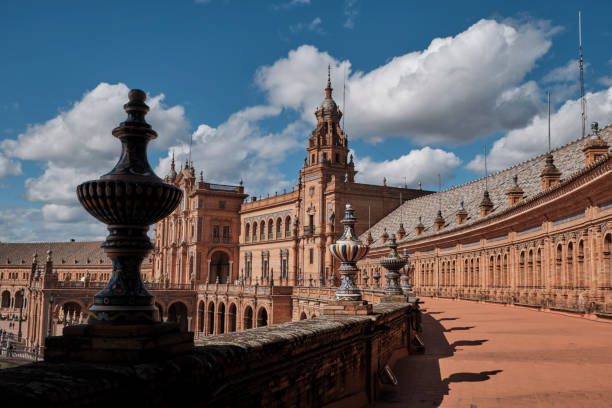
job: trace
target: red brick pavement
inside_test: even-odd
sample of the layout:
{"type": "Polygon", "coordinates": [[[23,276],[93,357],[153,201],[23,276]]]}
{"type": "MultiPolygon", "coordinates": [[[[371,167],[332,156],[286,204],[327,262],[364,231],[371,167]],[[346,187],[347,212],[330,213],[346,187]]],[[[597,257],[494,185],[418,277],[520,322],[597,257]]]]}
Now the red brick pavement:
{"type": "Polygon", "coordinates": [[[396,387],[383,386],[376,407],[516,407],[612,407],[612,323],[494,304],[426,298],[424,303],[423,330],[422,336],[426,344],[425,354],[408,356],[399,360],[393,369],[400,383],[396,387]]]}

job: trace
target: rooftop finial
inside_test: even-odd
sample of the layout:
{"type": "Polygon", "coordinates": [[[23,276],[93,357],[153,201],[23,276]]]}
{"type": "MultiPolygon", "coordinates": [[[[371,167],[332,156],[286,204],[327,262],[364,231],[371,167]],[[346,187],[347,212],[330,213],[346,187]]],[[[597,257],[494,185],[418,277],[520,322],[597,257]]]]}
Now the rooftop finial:
{"type": "Polygon", "coordinates": [[[328,65],[328,75],[327,86],[325,90],[326,92],[326,98],[331,98],[332,96],[332,92],[333,88],[331,86],[331,78],[330,73],[331,67],[332,66],[328,65]]]}
{"type": "Polygon", "coordinates": [[[201,169],[200,173],[200,177],[199,181],[201,182],[205,181],[203,179],[203,172],[201,169]]]}

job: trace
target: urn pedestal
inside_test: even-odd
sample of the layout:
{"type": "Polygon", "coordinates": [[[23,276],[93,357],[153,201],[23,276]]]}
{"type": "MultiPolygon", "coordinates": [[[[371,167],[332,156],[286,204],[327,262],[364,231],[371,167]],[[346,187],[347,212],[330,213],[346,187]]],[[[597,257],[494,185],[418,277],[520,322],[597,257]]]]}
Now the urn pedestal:
{"type": "Polygon", "coordinates": [[[341,281],[336,293],[336,300],[327,304],[323,309],[323,314],[328,315],[366,315],[372,313],[372,305],[363,299],[359,289],[355,284],[355,277],[359,271],[355,263],[367,254],[369,248],[360,241],[356,235],[354,230],[354,226],[357,220],[354,216],[354,210],[351,204],[347,202],[345,210],[345,216],[342,222],[344,226],[344,231],[342,236],[333,244],[329,245],[330,254],[341,262],[339,270],[341,277],[341,281]]]}
{"type": "Polygon", "coordinates": [[[108,225],[109,234],[102,245],[104,251],[113,263],[112,275],[104,288],[94,296],[93,303],[88,312],[88,324],[65,327],[62,336],[48,337],[45,344],[45,361],[86,361],[90,362],[135,363],[162,359],[191,350],[193,346],[193,333],[181,332],[177,323],[162,323],[156,320],[157,312],[152,295],[148,292],[141,278],[140,268],[143,260],[153,247],[147,233],[149,226],[172,213],[182,199],[182,190],[165,182],[155,175],[149,164],[146,150],[149,142],[158,135],[144,119],[150,108],[145,104],[146,94],[140,90],[132,90],[129,94],[129,102],[123,106],[129,117],[111,132],[122,143],[122,151],[118,162],[112,170],[98,179],[85,182],[77,187],[77,195],[82,206],[95,218],[108,225]]]}

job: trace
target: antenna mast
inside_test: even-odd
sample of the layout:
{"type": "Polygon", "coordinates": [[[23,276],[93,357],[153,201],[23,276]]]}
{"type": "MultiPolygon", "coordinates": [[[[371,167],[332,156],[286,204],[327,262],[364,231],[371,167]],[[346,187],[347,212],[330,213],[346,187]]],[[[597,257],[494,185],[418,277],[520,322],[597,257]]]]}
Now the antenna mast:
{"type": "Polygon", "coordinates": [[[342,122],[342,130],[345,131],[345,127],[346,107],[346,66],[345,66],[344,70],[344,74],[343,93],[343,103],[342,122]]]}
{"type": "Polygon", "coordinates": [[[190,136],[189,152],[188,159],[188,164],[191,165],[191,155],[192,149],[193,133],[191,133],[190,136]]]}
{"type": "Polygon", "coordinates": [[[582,138],[586,137],[585,136],[586,118],[586,103],[584,93],[584,86],[583,63],[582,43],[581,24],[581,11],[579,11],[579,60],[580,82],[581,108],[581,132],[582,138]]]}
{"type": "MultiPolygon", "coordinates": [[[[548,98],[548,153],[552,152],[551,151],[551,131],[550,126],[551,106],[551,102],[550,91],[547,92],[548,98]]],[[[583,124],[583,135],[584,133],[584,122],[583,124]]]]}
{"type": "Polygon", "coordinates": [[[487,160],[487,148],[485,143],[484,150],[484,158],[485,176],[485,191],[488,191],[488,179],[487,160]]]}

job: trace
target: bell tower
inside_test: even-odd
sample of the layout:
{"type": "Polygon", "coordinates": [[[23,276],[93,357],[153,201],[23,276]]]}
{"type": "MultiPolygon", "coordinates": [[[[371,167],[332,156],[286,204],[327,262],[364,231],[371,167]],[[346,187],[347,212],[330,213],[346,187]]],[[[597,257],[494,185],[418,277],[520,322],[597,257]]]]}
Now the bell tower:
{"type": "Polygon", "coordinates": [[[348,181],[353,182],[355,173],[352,157],[349,158],[348,151],[348,139],[340,125],[340,121],[342,117],[342,113],[332,97],[332,91],[330,75],[330,68],[328,65],[328,77],[327,86],[325,89],[325,98],[315,113],[317,120],[317,128],[310,134],[307,150],[307,156],[304,166],[305,173],[309,173],[315,170],[321,170],[325,168],[325,174],[333,174],[340,178],[348,178],[348,181]]]}

